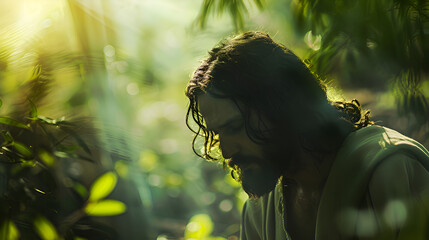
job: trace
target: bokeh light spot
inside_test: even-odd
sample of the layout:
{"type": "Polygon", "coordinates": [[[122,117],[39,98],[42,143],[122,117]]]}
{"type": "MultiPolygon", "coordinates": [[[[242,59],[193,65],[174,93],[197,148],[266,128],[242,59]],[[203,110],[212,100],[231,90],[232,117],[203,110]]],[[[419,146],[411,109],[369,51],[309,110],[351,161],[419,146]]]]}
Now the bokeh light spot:
{"type": "Polygon", "coordinates": [[[213,203],[216,199],[216,195],[214,193],[208,192],[206,192],[202,194],[200,198],[202,203],[205,205],[209,205],[213,203]]]}
{"type": "Polygon", "coordinates": [[[132,82],[128,84],[126,88],[128,94],[131,95],[137,95],[139,92],[139,87],[137,83],[133,82],[132,82]]]}
{"type": "Polygon", "coordinates": [[[224,200],[222,200],[219,205],[219,209],[224,212],[228,212],[232,210],[233,206],[233,205],[231,201],[232,200],[226,199],[224,200]]]}
{"type": "Polygon", "coordinates": [[[169,154],[176,152],[177,152],[178,148],[178,144],[176,140],[174,139],[164,139],[160,141],[160,149],[162,153],[169,154]]]}
{"type": "Polygon", "coordinates": [[[383,213],[385,220],[389,226],[393,228],[397,228],[401,227],[404,223],[407,217],[407,211],[405,206],[404,203],[398,200],[391,200],[387,205],[383,213]]]}
{"type": "Polygon", "coordinates": [[[156,174],[150,174],[148,177],[148,183],[152,186],[159,187],[163,187],[164,185],[164,180],[161,178],[162,177],[156,174]]]}
{"type": "Polygon", "coordinates": [[[115,56],[115,48],[111,45],[106,45],[104,48],[104,52],[105,56],[110,58],[115,56]]]}

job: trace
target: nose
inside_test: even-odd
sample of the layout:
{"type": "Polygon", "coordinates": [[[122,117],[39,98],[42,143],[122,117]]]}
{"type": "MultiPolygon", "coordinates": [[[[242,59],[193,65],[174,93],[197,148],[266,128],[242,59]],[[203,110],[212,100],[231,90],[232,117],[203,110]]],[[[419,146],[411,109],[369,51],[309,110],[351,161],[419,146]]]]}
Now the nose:
{"type": "Polygon", "coordinates": [[[232,158],[235,154],[239,152],[240,148],[239,143],[232,138],[233,137],[219,135],[220,146],[220,150],[221,148],[223,158],[227,159],[232,158]]]}

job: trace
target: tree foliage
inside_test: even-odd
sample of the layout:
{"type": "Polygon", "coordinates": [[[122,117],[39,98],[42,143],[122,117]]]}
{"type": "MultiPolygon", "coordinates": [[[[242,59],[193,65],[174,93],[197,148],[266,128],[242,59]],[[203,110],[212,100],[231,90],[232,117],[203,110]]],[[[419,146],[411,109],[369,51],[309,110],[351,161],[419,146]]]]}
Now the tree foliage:
{"type": "MultiPolygon", "coordinates": [[[[116,185],[117,177],[112,171],[103,175],[93,183],[89,193],[78,179],[73,179],[62,171],[64,164],[71,161],[93,161],[92,153],[84,140],[80,131],[80,123],[69,121],[64,118],[54,119],[40,115],[36,106],[32,101],[28,99],[23,116],[19,113],[14,113],[12,117],[0,117],[0,135],[0,239],[73,239],[78,236],[89,237],[93,239],[116,239],[113,228],[99,223],[90,218],[90,216],[108,216],[120,214],[126,210],[126,206],[120,201],[105,199],[113,190],[116,185]]],[[[40,75],[41,70],[38,66],[35,70],[35,74],[40,75]]],[[[32,82],[37,81],[33,73],[32,82]]]]}
{"type": "MultiPolygon", "coordinates": [[[[235,29],[240,30],[238,29],[243,29],[244,25],[244,16],[249,13],[246,5],[243,0],[204,0],[197,21],[200,28],[205,28],[208,16],[212,13],[220,15],[224,12],[228,12],[234,25],[235,29]]],[[[256,5],[259,9],[263,9],[264,5],[264,0],[253,0],[256,5]]]]}
{"type": "MultiPolygon", "coordinates": [[[[384,0],[380,1],[364,0],[355,1],[307,0],[295,0],[291,2],[285,0],[283,4],[289,4],[297,32],[303,34],[310,31],[315,35],[321,35],[321,47],[311,54],[310,58],[312,70],[323,78],[329,75],[337,77],[343,85],[354,87],[367,87],[377,90],[384,90],[393,85],[397,94],[398,110],[403,113],[414,113],[421,122],[427,121],[429,114],[429,105],[420,88],[423,80],[428,78],[429,72],[429,2],[424,0],[384,0]]],[[[220,0],[204,1],[199,18],[200,26],[204,27],[209,12],[229,12],[235,25],[241,30],[243,25],[242,12],[245,12],[246,7],[238,8],[226,3],[236,1],[220,0]],[[223,6],[215,9],[209,7],[214,5],[223,6]]],[[[266,7],[268,3],[255,0],[253,2],[261,8],[266,7]]],[[[241,0],[239,6],[245,6],[241,0]]]]}

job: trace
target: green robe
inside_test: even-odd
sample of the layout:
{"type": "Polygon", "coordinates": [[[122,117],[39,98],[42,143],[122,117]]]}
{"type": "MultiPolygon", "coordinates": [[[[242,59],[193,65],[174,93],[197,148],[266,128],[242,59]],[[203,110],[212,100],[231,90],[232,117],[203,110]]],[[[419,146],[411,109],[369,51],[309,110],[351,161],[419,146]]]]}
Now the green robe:
{"type": "MultiPolygon", "coordinates": [[[[324,187],[318,209],[315,240],[357,239],[429,239],[429,153],[421,144],[390,129],[378,126],[369,126],[352,133],[346,138],[335,159],[324,187]]],[[[291,239],[287,232],[287,209],[283,208],[283,185],[279,183],[273,191],[257,199],[249,199],[243,207],[241,233],[241,240],[270,240],[291,239]]]]}

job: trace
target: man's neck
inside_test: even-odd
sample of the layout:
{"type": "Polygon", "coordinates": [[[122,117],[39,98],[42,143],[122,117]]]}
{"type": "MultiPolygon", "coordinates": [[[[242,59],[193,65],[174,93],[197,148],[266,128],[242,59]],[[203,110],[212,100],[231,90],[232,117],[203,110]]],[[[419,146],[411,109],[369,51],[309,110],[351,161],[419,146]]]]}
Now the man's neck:
{"type": "Polygon", "coordinates": [[[300,166],[293,173],[287,172],[283,175],[286,185],[297,190],[302,191],[306,194],[309,194],[317,192],[321,193],[323,189],[326,180],[329,174],[332,165],[335,158],[335,154],[318,154],[310,153],[307,151],[302,151],[300,155],[300,166]]]}

